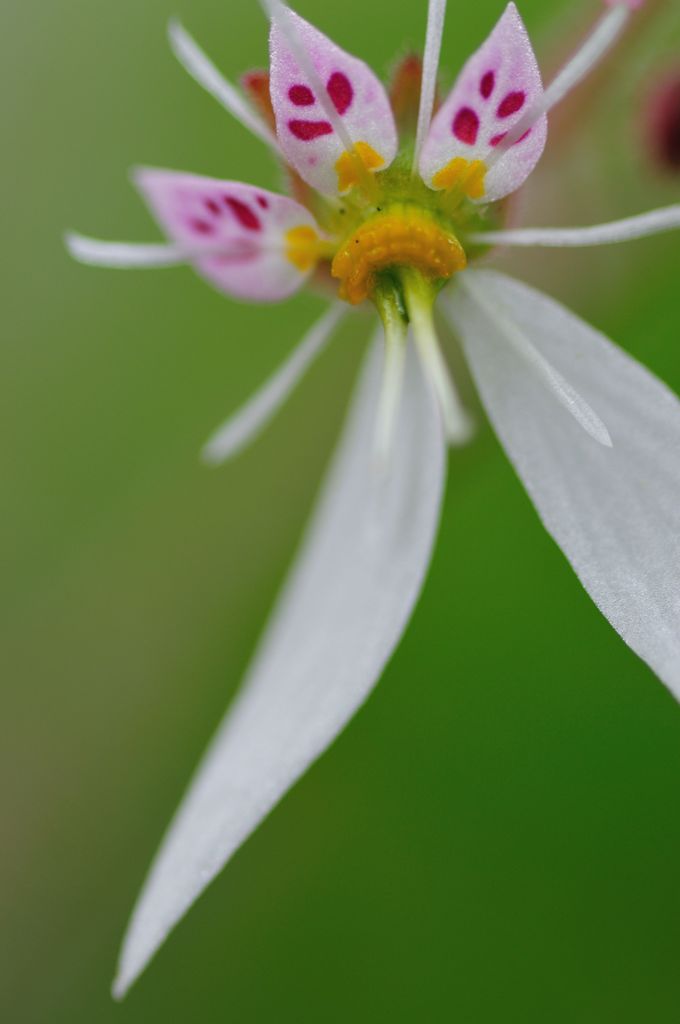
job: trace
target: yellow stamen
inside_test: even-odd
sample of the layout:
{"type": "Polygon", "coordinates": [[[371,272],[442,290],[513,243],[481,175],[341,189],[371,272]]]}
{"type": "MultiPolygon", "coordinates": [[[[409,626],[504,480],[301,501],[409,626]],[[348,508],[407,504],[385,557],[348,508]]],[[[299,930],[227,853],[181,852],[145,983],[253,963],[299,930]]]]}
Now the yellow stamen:
{"type": "Polygon", "coordinates": [[[375,277],[378,272],[389,267],[407,266],[418,270],[422,275],[431,280],[448,278],[466,266],[466,256],[457,238],[442,227],[436,220],[423,210],[404,204],[398,204],[368,220],[349,238],[344,242],[334,257],[331,268],[332,275],[341,281],[340,297],[353,304],[358,304],[370,296],[375,284],[375,277]]]}
{"type": "Polygon", "coordinates": [[[369,144],[363,141],[358,141],[354,146],[353,151],[344,151],[336,162],[335,167],[338,177],[338,189],[340,193],[346,193],[352,186],[365,182],[367,172],[376,170],[383,166],[385,161],[369,144]]]}
{"type": "Polygon", "coordinates": [[[472,199],[479,199],[483,197],[485,192],[484,182],[486,167],[483,161],[477,160],[469,161],[461,157],[456,157],[437,172],[432,179],[432,183],[435,188],[448,190],[457,189],[472,199]]]}
{"type": "Polygon", "coordinates": [[[324,246],[322,241],[312,227],[304,224],[290,229],[285,233],[287,259],[303,273],[313,267],[323,253],[324,246]]]}

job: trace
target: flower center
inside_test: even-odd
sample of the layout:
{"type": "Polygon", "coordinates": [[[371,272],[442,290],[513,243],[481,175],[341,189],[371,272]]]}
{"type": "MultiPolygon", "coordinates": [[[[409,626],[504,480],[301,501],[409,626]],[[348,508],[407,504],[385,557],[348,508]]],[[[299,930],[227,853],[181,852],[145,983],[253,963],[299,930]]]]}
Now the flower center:
{"type": "Polygon", "coordinates": [[[409,267],[417,270],[428,280],[446,279],[466,266],[466,254],[456,236],[445,228],[427,211],[416,206],[400,203],[372,216],[341,244],[332,262],[331,274],[340,281],[340,297],[353,304],[358,304],[370,297],[375,287],[377,275],[391,267],[409,267]]]}

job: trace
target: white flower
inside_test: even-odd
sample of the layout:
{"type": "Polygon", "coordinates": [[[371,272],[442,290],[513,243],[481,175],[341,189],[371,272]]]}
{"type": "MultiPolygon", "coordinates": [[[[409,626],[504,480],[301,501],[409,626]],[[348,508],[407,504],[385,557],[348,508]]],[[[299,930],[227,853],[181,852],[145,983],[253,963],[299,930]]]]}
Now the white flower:
{"type": "Polygon", "coordinates": [[[491,246],[584,246],[620,242],[680,226],[680,205],[587,228],[502,230],[497,202],[523,184],[544,151],[548,112],[597,62],[625,27],[637,0],[611,3],[584,44],[545,90],[525,28],[512,2],[483,46],[471,57],[440,109],[432,116],[446,0],[430,0],[421,96],[414,136],[400,143],[390,99],[372,71],[275,0],[266,0],[271,19],[271,108],[263,101],[261,113],[224,79],[178,24],[171,26],[172,48],[191,74],[285,161],[291,174],[296,200],[245,184],[151,169],[137,173],[137,182],[168,237],[168,244],[105,243],[70,235],[69,248],[81,261],[111,266],[163,266],[185,261],[227,294],[258,301],[282,300],[320,270],[340,282],[340,295],[262,390],[213,435],[204,450],[208,461],[221,462],[248,443],[268,422],[332,334],[350,304],[373,301],[383,323],[365,361],[344,432],[301,550],[238,697],[208,750],[152,866],[124,942],[114,993],[122,997],[172,928],[237,848],[313,760],[320,755],[370,693],[407,625],[428,567],[438,523],[445,473],[446,442],[462,444],[472,428],[440,351],[431,315],[435,298],[459,336],[488,415],[541,516],[597,605],[624,639],[680,698],[680,402],[663,384],[594,329],[539,292],[497,272],[469,266],[491,246]]]}

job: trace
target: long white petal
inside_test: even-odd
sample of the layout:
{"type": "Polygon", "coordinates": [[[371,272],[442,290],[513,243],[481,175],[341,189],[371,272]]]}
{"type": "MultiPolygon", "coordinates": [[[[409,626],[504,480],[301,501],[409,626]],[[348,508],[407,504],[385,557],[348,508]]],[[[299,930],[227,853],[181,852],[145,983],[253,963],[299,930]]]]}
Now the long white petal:
{"type": "Polygon", "coordinates": [[[591,246],[624,242],[680,228],[680,203],[608,223],[575,228],[530,228],[472,233],[467,239],[474,244],[491,245],[562,247],[572,247],[591,246]]]}
{"type": "Polygon", "coordinates": [[[155,244],[116,242],[94,239],[70,231],[64,238],[65,244],[71,256],[78,261],[89,265],[123,269],[156,268],[172,266],[188,262],[189,255],[186,247],[175,244],[161,243],[155,244]]]}
{"type": "Polygon", "coordinates": [[[475,303],[461,289],[450,310],[485,405],[497,433],[546,526],[571,563],[590,596],[628,644],[680,699],[680,403],[667,387],[604,336],[546,296],[497,272],[479,271],[474,275],[493,303],[510,314],[542,354],[570,379],[607,422],[613,441],[612,449],[593,444],[569,415],[560,411],[544,388],[475,303]]]}
{"type": "Polygon", "coordinates": [[[325,346],[348,308],[346,304],[334,303],[310,329],[288,358],[255,394],[217,429],[204,446],[202,456],[209,463],[218,464],[233,456],[258,436],[288,397],[312,362],[325,346]]]}
{"type": "Polygon", "coordinates": [[[282,594],[241,693],[214,740],[165,839],[145,885],[125,939],[114,993],[122,996],[175,925],[233,853],[298,778],[325,749],[367,697],[403,633],[423,583],[438,522],[444,478],[445,452],[437,415],[413,352],[409,353],[390,475],[374,473],[372,441],[381,382],[382,352],[374,346],[363,371],[348,423],[292,575],[282,594]]]}
{"type": "MultiPolygon", "coordinates": [[[[624,3],[613,6],[609,11],[604,13],[582,45],[562,68],[544,91],[543,110],[547,112],[559,102],[598,64],[618,38],[625,27],[630,16],[630,10],[624,3]]],[[[522,128],[520,134],[526,129],[522,128]]]]}
{"type": "Polygon", "coordinates": [[[421,150],[428,133],[432,117],[436,87],[442,38],[447,4],[445,0],[429,0],[426,36],[416,137],[412,166],[412,174],[417,172],[421,150]]]}
{"type": "Polygon", "coordinates": [[[173,52],[186,71],[231,114],[245,127],[280,155],[278,143],[275,134],[249,104],[234,85],[225,78],[184,28],[178,20],[172,20],[168,27],[169,40],[173,52]]]}

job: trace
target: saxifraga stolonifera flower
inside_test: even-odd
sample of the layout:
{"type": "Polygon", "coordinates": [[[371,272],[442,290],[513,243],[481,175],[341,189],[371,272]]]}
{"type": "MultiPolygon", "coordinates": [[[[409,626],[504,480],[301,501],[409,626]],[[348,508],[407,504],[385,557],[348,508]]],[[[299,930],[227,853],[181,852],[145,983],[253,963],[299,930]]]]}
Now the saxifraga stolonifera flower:
{"type": "Polygon", "coordinates": [[[188,72],[267,145],[287,169],[295,200],[246,184],[148,168],[136,172],[136,182],[168,238],[167,244],[106,243],[70,234],[69,249],[81,262],[121,268],[188,264],[226,294],[259,303],[288,298],[313,276],[336,284],[339,296],[262,389],[215,433],[204,450],[209,461],[221,462],[248,443],[271,418],[354,305],[373,303],[381,323],[363,366],[344,431],[301,549],[238,697],[216,735],[167,833],[140,896],[124,943],[113,993],[123,995],[191,904],[289,787],[326,748],[371,691],[407,625],[426,572],[439,519],[448,445],[467,442],[472,428],[440,349],[432,316],[435,303],[458,335],[488,416],[541,517],[598,607],[632,648],[680,698],[680,402],[663,384],[596,330],[538,291],[491,269],[474,269],[475,260],[495,246],[586,246],[622,242],[680,226],[680,205],[585,228],[504,230],[501,200],[519,188],[534,168],[546,143],[548,113],[599,61],[626,26],[638,2],[610,2],[586,40],[546,89],[518,9],[511,2],[435,114],[436,81],[446,2],[430,0],[422,71],[407,68],[401,84],[421,86],[413,132],[397,137],[397,107],[370,69],[276,0],[262,0],[270,19],[271,76],[251,76],[248,98],[224,78],[178,23],[170,25],[171,47],[188,72]]]}

